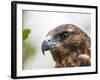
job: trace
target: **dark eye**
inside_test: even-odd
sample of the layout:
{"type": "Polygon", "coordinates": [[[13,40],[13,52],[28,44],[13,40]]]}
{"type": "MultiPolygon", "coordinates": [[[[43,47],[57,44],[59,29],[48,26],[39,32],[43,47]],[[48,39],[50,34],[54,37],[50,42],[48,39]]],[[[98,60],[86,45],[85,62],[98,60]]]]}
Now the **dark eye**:
{"type": "Polygon", "coordinates": [[[68,37],[68,33],[66,32],[65,32],[61,34],[62,39],[64,39],[68,37]]]}

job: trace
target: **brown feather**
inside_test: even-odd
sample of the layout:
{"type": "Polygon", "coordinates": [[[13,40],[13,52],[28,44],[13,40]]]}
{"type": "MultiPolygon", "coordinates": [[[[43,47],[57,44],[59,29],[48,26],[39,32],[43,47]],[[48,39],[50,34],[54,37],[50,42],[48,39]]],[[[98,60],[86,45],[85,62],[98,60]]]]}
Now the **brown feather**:
{"type": "Polygon", "coordinates": [[[54,36],[58,35],[63,32],[66,31],[69,33],[69,37],[64,40],[61,42],[60,43],[60,47],[55,48],[51,50],[52,56],[54,60],[56,63],[56,67],[74,67],[78,66],[76,67],[81,66],[90,66],[91,64],[91,59],[90,61],[91,57],[91,52],[90,50],[91,46],[90,39],[86,33],[84,32],[78,27],[72,24],[64,24],[66,25],[61,25],[54,29],[49,32],[48,35],[54,36]]]}

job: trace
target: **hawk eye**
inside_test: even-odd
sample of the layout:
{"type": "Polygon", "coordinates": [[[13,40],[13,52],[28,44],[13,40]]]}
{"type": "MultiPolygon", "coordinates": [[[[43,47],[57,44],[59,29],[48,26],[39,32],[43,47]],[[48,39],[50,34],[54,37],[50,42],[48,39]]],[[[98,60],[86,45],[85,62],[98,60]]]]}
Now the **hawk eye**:
{"type": "Polygon", "coordinates": [[[61,34],[62,39],[64,39],[68,37],[68,33],[66,32],[65,32],[61,34]]]}

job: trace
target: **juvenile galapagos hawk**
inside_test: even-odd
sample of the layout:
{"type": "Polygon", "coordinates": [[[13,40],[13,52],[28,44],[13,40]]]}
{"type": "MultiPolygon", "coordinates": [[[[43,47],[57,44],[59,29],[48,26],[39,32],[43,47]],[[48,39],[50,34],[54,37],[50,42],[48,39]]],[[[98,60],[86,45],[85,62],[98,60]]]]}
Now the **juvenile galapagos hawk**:
{"type": "Polygon", "coordinates": [[[90,37],[83,31],[77,26],[72,24],[65,24],[61,25],[51,30],[47,35],[45,40],[43,41],[42,46],[41,44],[43,54],[46,52],[44,51],[50,50],[52,56],[54,61],[55,61],[56,65],[55,66],[56,68],[63,67],[73,67],[86,66],[90,66],[91,64],[91,44],[90,37]]]}

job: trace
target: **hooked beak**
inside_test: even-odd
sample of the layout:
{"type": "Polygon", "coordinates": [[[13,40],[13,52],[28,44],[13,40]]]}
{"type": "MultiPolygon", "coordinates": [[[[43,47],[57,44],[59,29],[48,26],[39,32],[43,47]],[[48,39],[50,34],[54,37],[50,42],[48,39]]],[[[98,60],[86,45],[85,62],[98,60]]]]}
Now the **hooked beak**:
{"type": "Polygon", "coordinates": [[[53,37],[48,37],[47,39],[43,41],[42,46],[41,45],[43,55],[46,55],[43,53],[46,53],[44,52],[52,49],[56,47],[57,47],[55,39],[51,38],[53,37]]]}
{"type": "Polygon", "coordinates": [[[47,41],[44,40],[42,44],[42,51],[43,55],[45,55],[44,52],[48,50],[50,50],[50,46],[48,45],[47,41]]]}

